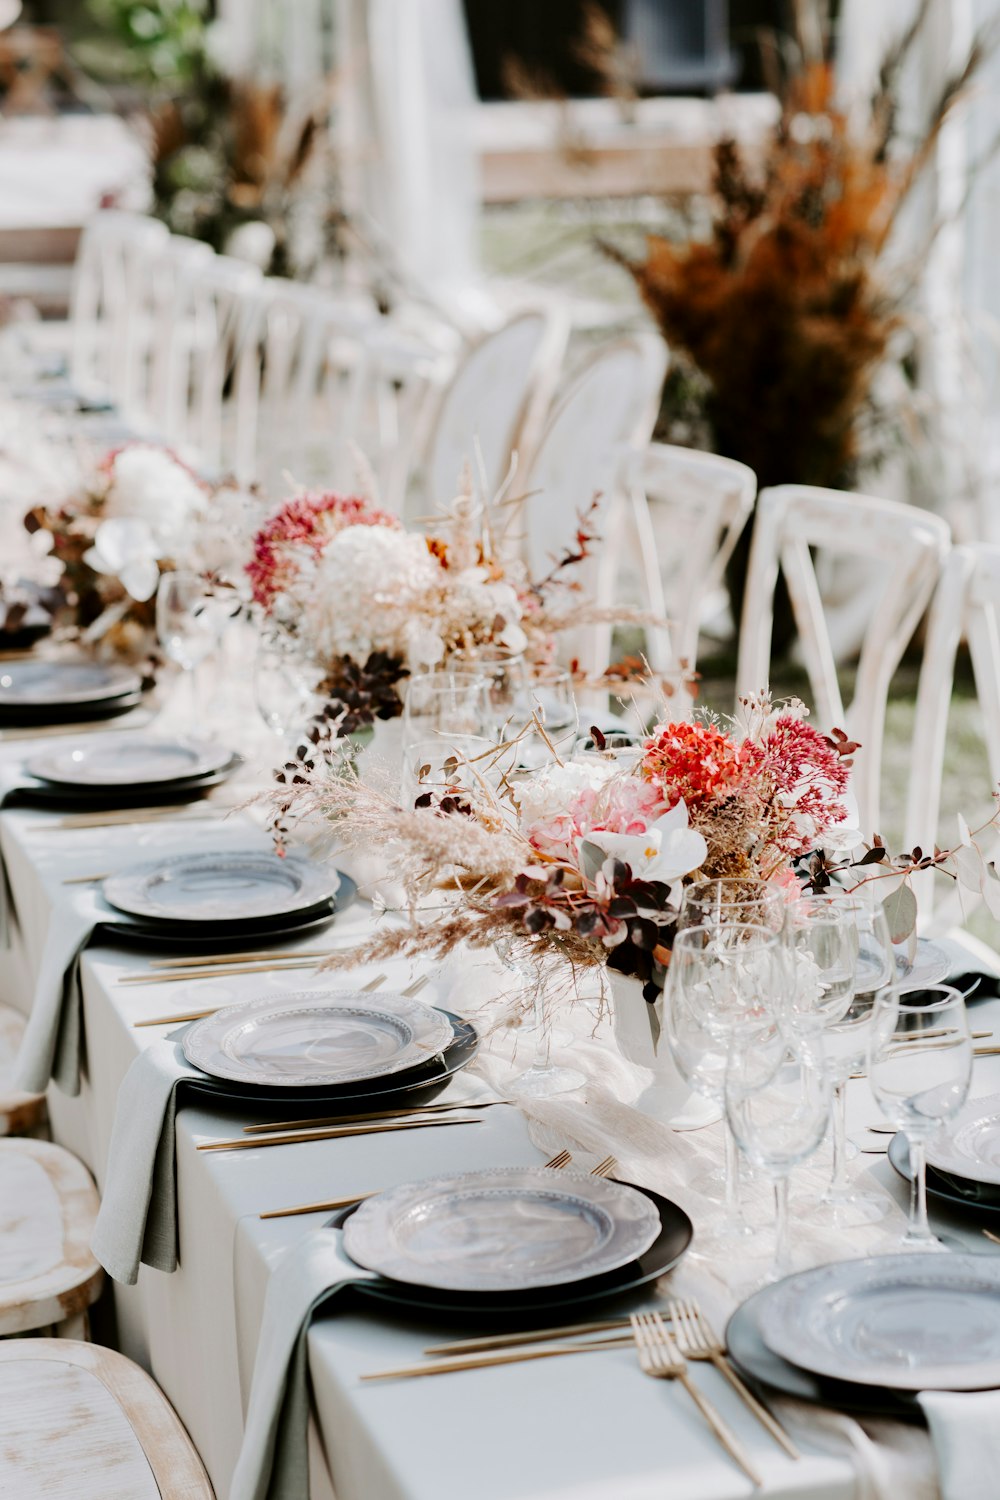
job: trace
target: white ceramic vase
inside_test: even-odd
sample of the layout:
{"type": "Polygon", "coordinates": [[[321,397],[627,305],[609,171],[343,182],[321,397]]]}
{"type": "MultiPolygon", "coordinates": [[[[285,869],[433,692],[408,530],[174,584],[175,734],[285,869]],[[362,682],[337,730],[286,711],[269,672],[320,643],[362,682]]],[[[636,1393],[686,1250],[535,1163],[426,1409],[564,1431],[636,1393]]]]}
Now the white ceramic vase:
{"type": "Polygon", "coordinates": [[[675,1064],[666,1038],[660,1031],[660,1012],[662,998],[652,1006],[643,998],[643,985],[639,979],[608,968],[607,973],[610,984],[613,1030],[619,1050],[628,1061],[651,1072],[650,1084],[633,1103],[633,1107],[676,1130],[692,1130],[717,1122],[722,1113],[715,1104],[693,1091],[681,1076],[675,1064]]]}

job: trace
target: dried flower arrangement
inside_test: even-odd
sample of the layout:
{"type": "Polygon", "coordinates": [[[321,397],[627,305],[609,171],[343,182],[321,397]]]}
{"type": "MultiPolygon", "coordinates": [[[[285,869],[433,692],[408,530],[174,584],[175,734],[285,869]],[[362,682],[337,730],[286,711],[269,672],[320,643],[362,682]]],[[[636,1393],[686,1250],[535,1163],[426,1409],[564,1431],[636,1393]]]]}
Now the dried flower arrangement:
{"type": "Polygon", "coordinates": [[[245,508],[246,498],[227,486],[209,487],[172,453],[156,445],[136,442],[109,452],[90,473],[82,475],[78,490],[57,505],[37,505],[25,516],[25,526],[35,544],[46,548],[61,599],[56,615],[60,625],[116,654],[137,658],[150,654],[154,644],[155,596],[161,573],[179,566],[213,574],[233,550],[234,512],[245,508]]]}
{"type": "Polygon", "coordinates": [[[893,940],[902,943],[913,931],[917,909],[909,883],[913,873],[931,866],[983,893],[1000,910],[1000,879],[976,842],[1000,813],[953,849],[890,857],[879,838],[867,847],[851,823],[848,783],[855,745],[839,730],[826,737],[806,722],[805,708],[795,700],[775,704],[765,695],[744,701],[734,721],[660,722],[637,751],[627,755],[603,749],[565,761],[555,758],[537,774],[514,774],[517,740],[470,761],[456,755],[408,808],[361,781],[351,767],[301,769],[273,796],[280,839],[299,818],[334,818],[344,848],[390,847],[393,876],[406,891],[408,910],[362,945],[329,961],[328,968],[381,961],[399,954],[445,957],[460,945],[482,948],[513,941],[536,957],[558,958],[569,972],[602,965],[641,980],[648,1000],[662,987],[686,882],[719,877],[767,880],[791,900],[803,890],[824,890],[834,876],[849,889],[882,881],[893,940]]]}
{"type": "MultiPolygon", "coordinates": [[[[506,558],[496,538],[492,507],[478,503],[468,490],[447,509],[430,533],[406,530],[398,520],[360,497],[328,493],[302,494],[287,501],[258,530],[247,570],[255,603],[268,625],[292,642],[314,667],[318,695],[326,701],[325,719],[334,736],[351,734],[402,713],[401,686],[410,673],[450,666],[472,666],[486,653],[504,652],[538,666],[551,661],[558,633],[606,620],[644,622],[648,618],[636,611],[598,609],[587,605],[572,571],[590,555],[597,538],[591,527],[596,501],[580,519],[574,541],[542,581],[529,581],[521,564],[506,558]]],[[[601,681],[620,690],[633,673],[620,663],[601,681]]],[[[644,663],[632,665],[644,676],[644,663]]]]}
{"type": "Polygon", "coordinates": [[[835,69],[803,47],[804,64],[784,84],[780,120],[759,173],[750,168],[735,141],[723,139],[716,148],[712,215],[708,238],[680,244],[651,235],[644,260],[634,262],[610,250],[630,271],[670,345],[689,367],[685,390],[700,385],[713,448],[754,468],[762,486],[791,481],[826,486],[850,485],[862,458],[878,457],[862,445],[887,424],[875,407],[874,376],[887,359],[911,282],[903,270],[890,280],[882,255],[900,212],[931,155],[944,122],[979,67],[986,44],[977,40],[958,76],[948,82],[931,109],[920,140],[901,139],[897,96],[900,73],[929,9],[925,0],[911,26],[883,63],[867,116],[861,123],[838,106],[835,69]]]}

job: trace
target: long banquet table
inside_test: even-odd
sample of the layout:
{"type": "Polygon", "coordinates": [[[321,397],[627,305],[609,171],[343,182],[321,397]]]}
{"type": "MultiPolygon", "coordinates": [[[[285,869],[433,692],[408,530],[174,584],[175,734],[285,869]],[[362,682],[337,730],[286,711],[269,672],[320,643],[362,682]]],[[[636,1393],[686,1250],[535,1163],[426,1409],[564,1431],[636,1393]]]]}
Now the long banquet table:
{"type": "MultiPolygon", "coordinates": [[[[262,1221],[260,1211],[492,1164],[536,1163],[567,1143],[585,1164],[588,1152],[616,1151],[623,1176],[664,1192],[686,1206],[698,1230],[716,1210],[703,1179],[720,1154],[717,1127],[679,1137],[628,1108],[643,1079],[618,1058],[594,1007],[580,1006],[572,1059],[589,1074],[585,1101],[557,1101],[486,1109],[479,1125],[231,1152],[198,1152],[197,1143],[236,1135],[254,1114],[187,1106],[179,1114],[176,1138],[181,1267],[170,1275],[143,1267],[137,1287],[114,1287],[120,1347],[150,1370],[189,1429],[221,1500],[226,1499],[241,1440],[244,1408],[269,1271],[300,1236],[324,1223],[324,1214],[262,1221]]],[[[315,1412],[310,1436],[312,1500],[541,1500],[658,1500],[665,1494],[697,1500],[736,1500],[753,1489],[708,1432],[682,1389],[642,1377],[631,1349],[409,1381],[362,1384],[360,1374],[419,1361],[424,1346],[449,1336],[447,1326],[406,1320],[370,1300],[345,1298],[314,1323],[307,1343],[315,1412]]],[[[149,952],[93,945],[81,968],[87,1067],[80,1097],[49,1091],[53,1137],[83,1159],[102,1188],[117,1090],[137,1051],[168,1028],[134,1028],[137,1020],[279,991],[320,989],[346,981],[312,970],[166,985],[122,986],[119,978],[144,969],[149,952]]],[[[18,911],[11,950],[0,958],[4,998],[26,1009],[53,908],[78,889],[65,881],[183,848],[268,841],[245,812],[216,822],[142,824],[102,830],[53,831],[53,813],[11,808],[0,814],[0,848],[18,911]]],[[[854,1420],[787,1402],[779,1406],[804,1451],[798,1464],[784,1457],[712,1368],[698,1364],[693,1374],[738,1433],[766,1479],[764,1494],[832,1500],[937,1496],[933,1462],[924,1432],[897,1422],[854,1420]]],[[[472,956],[435,972],[423,995],[473,1019],[497,992],[492,965],[472,956]]],[[[677,1291],[698,1295],[720,1324],[736,1300],[731,1283],[749,1279],[739,1256],[729,1265],[688,1258],[670,1280],[677,1291]]],[[[896,1210],[883,1226],[834,1237],[796,1215],[797,1247],[812,1262],[879,1249],[902,1222],[896,1210]]],[[[488,1040],[474,1090],[510,1071],[509,1032],[488,1040]]],[[[359,901],[330,928],[331,942],[347,944],[374,920],[372,907],[359,901]]],[[[851,1084],[850,1125],[854,1133],[879,1115],[866,1084],[851,1084]]],[[[999,1057],[976,1061],[974,1093],[1000,1088],[999,1057]]],[[[900,1204],[904,1190],[885,1161],[872,1156],[871,1175],[900,1204]]],[[[978,1004],[975,1024],[1000,1030],[1000,1000],[978,1004]]],[[[21,740],[0,745],[0,765],[18,762],[33,746],[21,740]]],[[[829,1164],[825,1156],[799,1180],[817,1189],[829,1164]]],[[[948,1229],[981,1250],[979,1233],[953,1219],[948,1229]]],[[[754,1208],[763,1223],[769,1216],[769,1192],[760,1184],[754,1208]]],[[[410,978],[408,965],[380,965],[392,983],[410,978]]],[[[474,1080],[464,1075],[452,1085],[454,1098],[474,1080]]]]}

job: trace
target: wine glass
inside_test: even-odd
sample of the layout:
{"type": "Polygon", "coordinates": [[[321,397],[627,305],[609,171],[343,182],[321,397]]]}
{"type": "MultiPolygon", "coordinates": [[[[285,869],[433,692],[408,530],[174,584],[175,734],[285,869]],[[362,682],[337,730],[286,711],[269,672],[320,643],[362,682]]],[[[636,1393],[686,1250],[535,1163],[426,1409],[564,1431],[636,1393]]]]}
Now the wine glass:
{"type": "Polygon", "coordinates": [[[890,1206],[885,1194],[859,1191],[853,1184],[847,1169],[846,1096],[849,1077],[864,1067],[876,1013],[876,997],[895,979],[895,956],[882,901],[855,892],[831,898],[837,910],[846,914],[853,932],[855,993],[845,1014],[827,1025],[824,1031],[824,1048],[834,1087],[833,1138],[833,1169],[830,1182],[820,1201],[837,1227],[849,1227],[878,1221],[888,1213],[890,1206]]]}
{"type": "Polygon", "coordinates": [[[255,659],[253,684],[255,704],[265,725],[278,736],[286,748],[291,748],[295,739],[307,723],[314,704],[319,704],[315,689],[317,672],[300,659],[293,649],[277,640],[262,636],[259,642],[255,659]]]}
{"type": "Polygon", "coordinates": [[[800,899],[787,909],[784,932],[789,972],[785,1018],[787,1029],[794,1031],[817,1031],[841,1019],[846,1013],[854,996],[857,934],[849,911],[826,897],[800,899]]]}
{"type": "MultiPolygon", "coordinates": [[[[677,934],[671,956],[664,1001],[664,1028],[679,1073],[695,1091],[724,1108],[726,1076],[730,1048],[736,1041],[750,1049],[775,1033],[787,973],[779,936],[766,928],[750,924],[732,924],[722,928],[712,925],[685,928],[677,934]]],[[[732,1130],[725,1124],[724,1214],[722,1223],[712,1238],[723,1242],[753,1232],[740,1211],[739,1160],[732,1130]]]]}
{"type": "Polygon", "coordinates": [[[456,737],[488,739],[490,728],[490,710],[487,684],[483,678],[475,673],[444,670],[413,675],[406,684],[402,737],[404,747],[437,737],[444,741],[453,741],[456,737]]]}
{"type": "Polygon", "coordinates": [[[484,783],[489,787],[495,776],[491,763],[495,748],[492,741],[481,735],[443,734],[414,740],[403,746],[400,792],[401,807],[413,808],[421,797],[429,795],[435,804],[448,794],[475,793],[484,783]]]}
{"type": "Polygon", "coordinates": [[[579,1089],[586,1081],[584,1074],[571,1067],[554,1064],[551,1059],[552,1035],[551,1004],[546,1003],[554,990],[556,974],[565,972],[565,967],[556,960],[527,956],[514,936],[499,939],[495,946],[498,956],[522,993],[530,993],[533,1015],[534,1060],[531,1065],[507,1086],[512,1095],[527,1098],[543,1098],[579,1089]]]}
{"type": "Polygon", "coordinates": [[[775,1201],[775,1244],[772,1264],[764,1279],[769,1283],[781,1279],[791,1272],[788,1226],[788,1187],[791,1170],[814,1155],[826,1133],[831,1103],[831,1082],[817,1035],[789,1037],[779,1032],[748,1047],[735,1044],[730,1048],[725,1086],[726,1118],[739,1148],[750,1162],[772,1179],[775,1201]]]}
{"type": "Polygon", "coordinates": [[[966,1101],[970,1086],[973,1051],[964,996],[952,987],[940,985],[900,994],[894,987],[877,994],[868,1052],[868,1069],[871,1092],[888,1120],[902,1132],[907,1140],[911,1173],[910,1222],[897,1248],[904,1250],[937,1251],[947,1248],[929,1230],[926,1200],[926,1142],[943,1123],[955,1117],[966,1101]]]}
{"type": "Polygon", "coordinates": [[[487,678],[491,717],[494,731],[508,741],[517,740],[518,765],[525,770],[536,770],[550,763],[554,749],[557,755],[568,756],[572,751],[579,730],[579,717],[571,674],[559,666],[530,666],[517,659],[501,670],[494,663],[487,678]]]}
{"type": "Polygon", "coordinates": [[[197,719],[201,708],[196,687],[196,670],[215,648],[217,639],[216,617],[212,609],[209,587],[201,576],[193,572],[177,571],[163,574],[160,579],[156,599],[156,626],[158,639],[167,657],[178,665],[187,679],[192,719],[197,719]]]}
{"type": "Polygon", "coordinates": [[[753,877],[727,877],[697,881],[685,887],[683,905],[677,921],[679,927],[739,923],[760,925],[780,934],[784,926],[788,904],[784,892],[772,883],[753,877]]]}

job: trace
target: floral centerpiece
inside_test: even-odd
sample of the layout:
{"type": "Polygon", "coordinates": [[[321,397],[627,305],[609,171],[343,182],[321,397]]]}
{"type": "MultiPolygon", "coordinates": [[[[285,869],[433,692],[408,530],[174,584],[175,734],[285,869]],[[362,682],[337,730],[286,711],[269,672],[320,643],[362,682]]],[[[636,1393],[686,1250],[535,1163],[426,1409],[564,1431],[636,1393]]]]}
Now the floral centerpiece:
{"type": "Polygon", "coordinates": [[[970,885],[1000,887],[976,839],[996,818],[951,850],[915,851],[892,858],[879,837],[866,846],[852,823],[849,780],[855,744],[839,729],[827,736],[808,723],[805,708],[794,700],[775,705],[762,695],[744,701],[734,721],[659,722],[633,756],[604,751],[552,762],[534,775],[512,773],[515,741],[463,765],[456,756],[448,780],[427,786],[412,807],[401,807],[379,789],[365,785],[351,770],[299,769],[276,795],[278,829],[287,833],[297,817],[318,811],[337,817],[347,846],[391,845],[393,873],[409,897],[408,918],[377,933],[365,945],[330,960],[330,967],[387,959],[398,954],[445,956],[462,944],[483,948],[511,938],[540,955],[557,954],[571,970],[599,965],[640,980],[650,1001],[662,988],[686,882],[721,877],[771,882],[791,899],[803,889],[822,890],[834,877],[855,884],[883,881],[893,939],[902,942],[915,926],[916,905],[908,882],[915,871],[934,866],[970,885]]]}
{"type": "Polygon", "coordinates": [[[155,624],[155,596],[161,573],[181,566],[211,573],[226,555],[219,544],[222,537],[231,553],[233,545],[232,517],[219,495],[167,449],[138,441],[109,452],[81,482],[78,491],[56,505],[38,505],[28,513],[24,524],[35,541],[46,540],[50,560],[57,566],[62,603],[57,616],[85,639],[117,653],[137,657],[151,651],[155,624]]]}
{"type": "MultiPolygon", "coordinates": [[[[472,666],[487,653],[504,653],[540,664],[551,660],[557,633],[601,620],[646,619],[636,611],[596,609],[579,600],[572,569],[587,557],[595,537],[588,527],[592,510],[581,518],[575,541],[540,583],[528,580],[521,565],[503,556],[494,535],[490,513],[468,494],[458,497],[432,532],[406,530],[399,520],[359,496],[309,492],[286,501],[258,530],[247,570],[253,599],[267,624],[312,661],[328,727],[335,738],[401,715],[406,677],[447,664],[472,666]]],[[[622,672],[614,671],[608,681],[622,682],[622,672]]]]}

